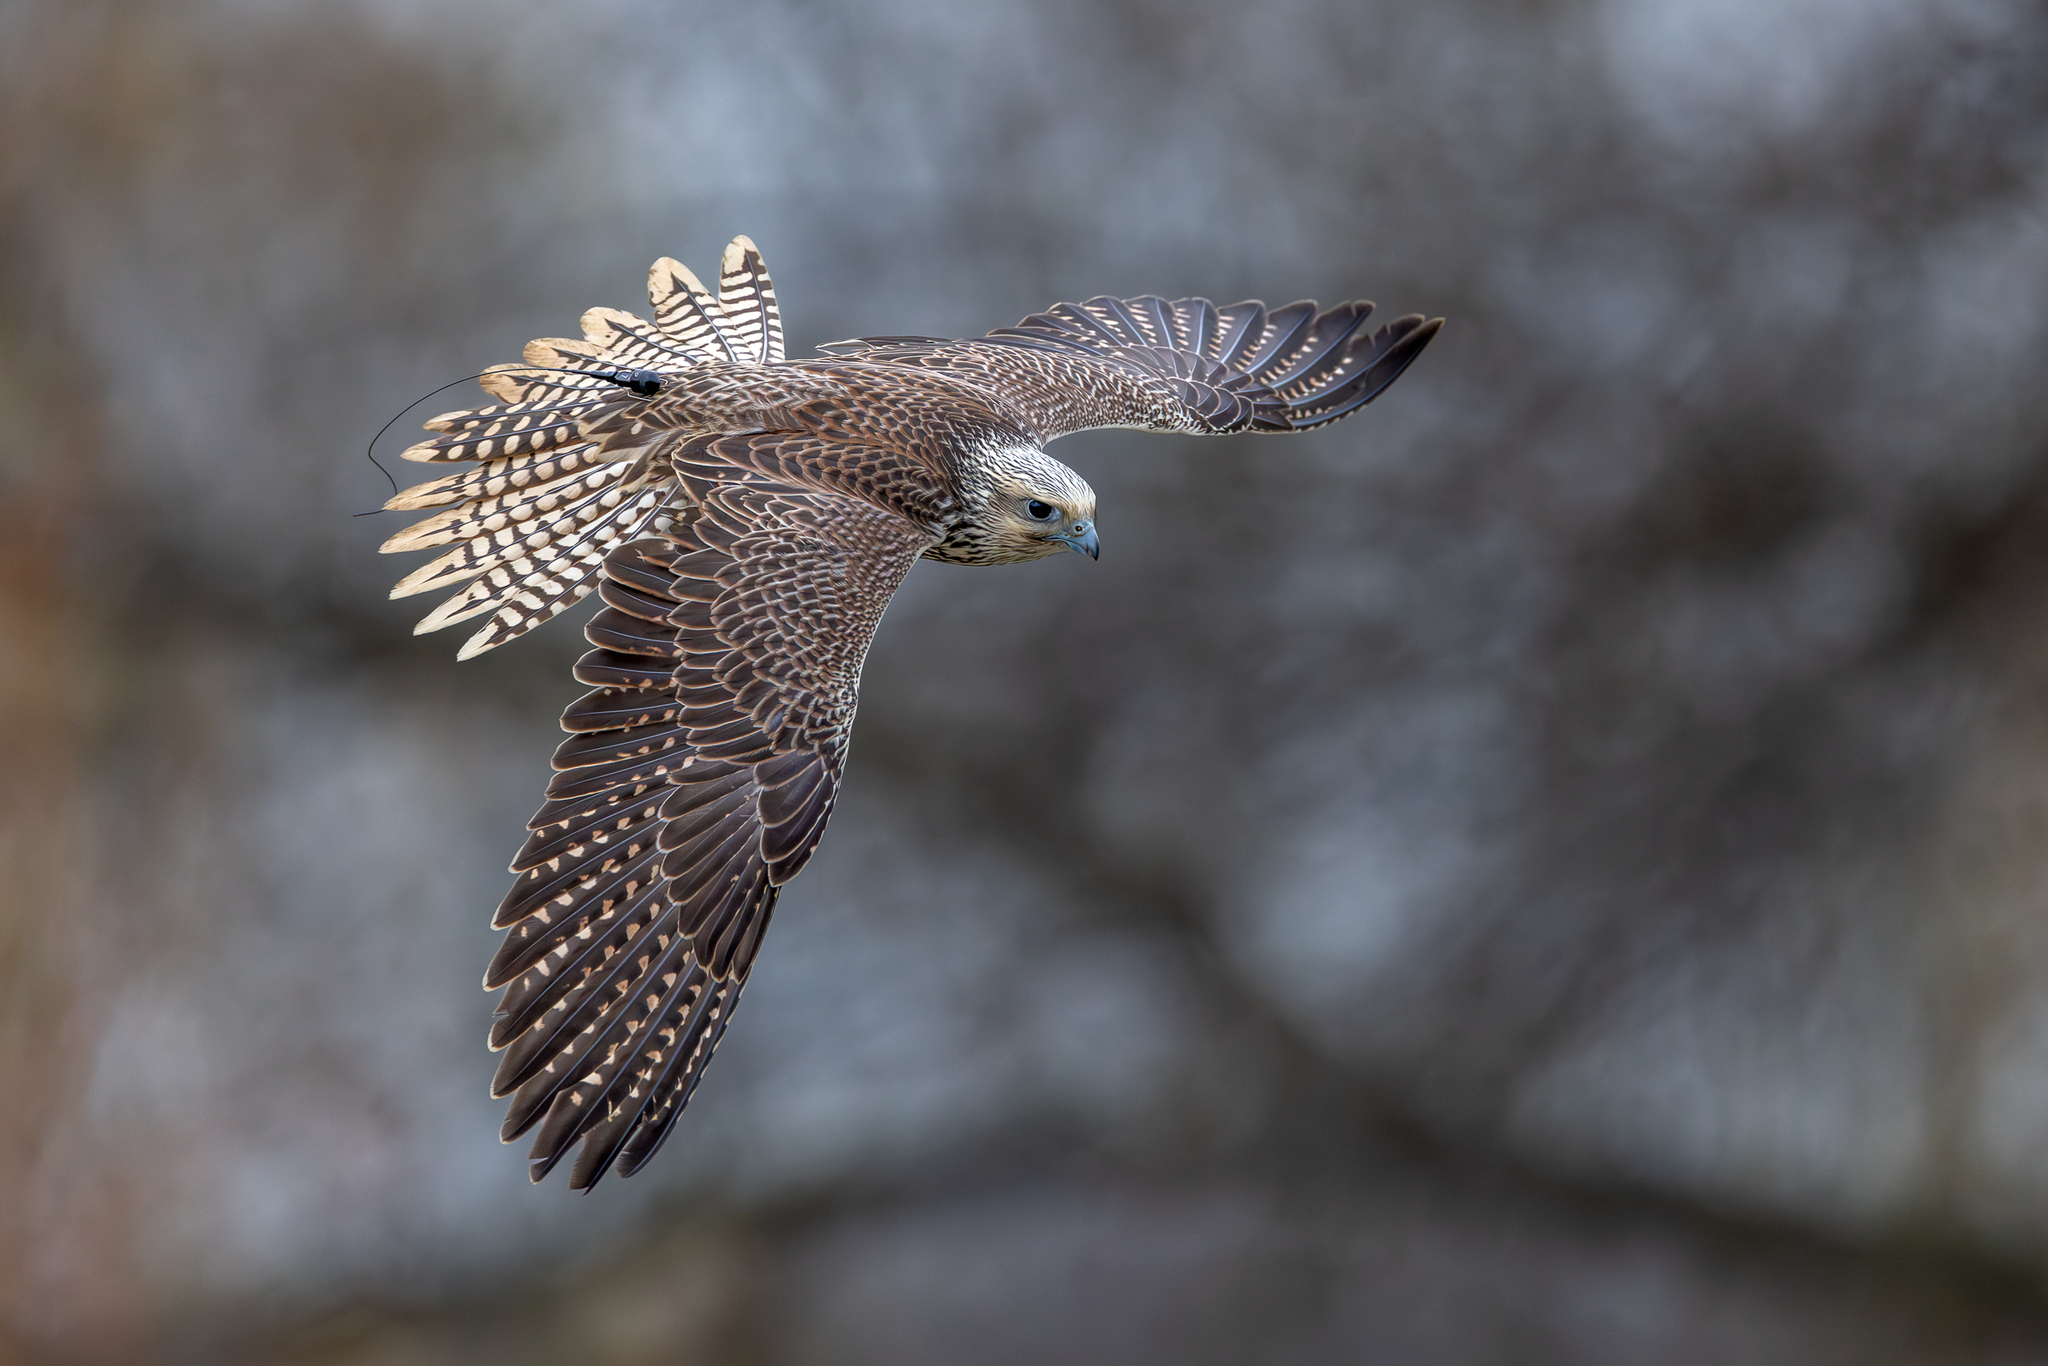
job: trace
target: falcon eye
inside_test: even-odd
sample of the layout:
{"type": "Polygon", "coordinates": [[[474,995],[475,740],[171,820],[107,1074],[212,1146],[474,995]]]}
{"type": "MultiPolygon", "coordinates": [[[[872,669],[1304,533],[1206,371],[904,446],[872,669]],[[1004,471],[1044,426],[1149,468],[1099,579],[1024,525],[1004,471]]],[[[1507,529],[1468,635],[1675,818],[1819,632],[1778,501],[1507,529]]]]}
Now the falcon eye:
{"type": "Polygon", "coordinates": [[[1033,499],[1026,504],[1027,511],[1032,518],[1040,520],[1050,519],[1057,510],[1041,500],[1033,499]]]}

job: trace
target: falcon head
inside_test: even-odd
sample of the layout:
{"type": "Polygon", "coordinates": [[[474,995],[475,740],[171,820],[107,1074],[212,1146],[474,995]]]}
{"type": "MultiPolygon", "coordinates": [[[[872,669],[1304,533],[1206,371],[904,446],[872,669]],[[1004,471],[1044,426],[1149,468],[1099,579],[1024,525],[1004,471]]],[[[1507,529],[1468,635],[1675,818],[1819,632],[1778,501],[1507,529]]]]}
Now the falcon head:
{"type": "Polygon", "coordinates": [[[1076,472],[1037,449],[1005,450],[986,462],[968,497],[963,521],[932,556],[959,563],[994,564],[1024,562],[1071,550],[1096,558],[1099,546],[1095,525],[1095,493],[1076,472]]]}

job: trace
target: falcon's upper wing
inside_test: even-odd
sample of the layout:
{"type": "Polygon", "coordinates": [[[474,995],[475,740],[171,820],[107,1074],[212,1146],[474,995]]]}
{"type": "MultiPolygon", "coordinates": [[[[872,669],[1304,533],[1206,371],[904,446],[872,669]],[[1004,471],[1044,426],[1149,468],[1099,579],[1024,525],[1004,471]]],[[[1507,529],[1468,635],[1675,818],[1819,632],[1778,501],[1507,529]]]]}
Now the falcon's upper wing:
{"type": "Polygon", "coordinates": [[[603,609],[585,630],[596,649],[578,663],[577,678],[596,687],[566,711],[556,777],[513,869],[521,875],[494,920],[509,930],[484,984],[507,988],[490,1041],[504,1052],[493,1093],[513,1097],[502,1131],[508,1140],[539,1123],[529,1161],[537,1181],[582,1137],[571,1186],[590,1187],[615,1163],[629,1176],[650,1158],[682,1111],[730,1017],[780,889],[809,859],[833,804],[867,648],[887,602],[933,534],[905,517],[830,485],[831,456],[858,467],[859,448],[807,452],[829,475],[808,481],[773,478],[775,446],[793,438],[762,434],[690,441],[674,459],[691,504],[667,538],[623,546],[604,561],[603,609]]]}
{"type": "Polygon", "coordinates": [[[1020,414],[1042,441],[1093,427],[1130,427],[1173,432],[1300,431],[1333,422],[1371,401],[1411,363],[1441,327],[1442,321],[1409,314],[1371,332],[1362,326],[1375,307],[1369,302],[1347,302],[1322,311],[1306,300],[1270,311],[1254,300],[1219,308],[1202,298],[1167,301],[1152,295],[1125,300],[1101,296],[1082,303],[1063,303],[978,339],[876,337],[836,343],[829,349],[867,360],[942,370],[979,384],[1020,414]]]}

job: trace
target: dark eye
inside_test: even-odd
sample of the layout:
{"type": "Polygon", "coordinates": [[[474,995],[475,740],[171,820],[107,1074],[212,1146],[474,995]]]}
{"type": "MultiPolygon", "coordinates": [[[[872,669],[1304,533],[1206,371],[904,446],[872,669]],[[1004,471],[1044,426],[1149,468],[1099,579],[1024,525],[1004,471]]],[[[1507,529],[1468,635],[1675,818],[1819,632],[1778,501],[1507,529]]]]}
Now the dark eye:
{"type": "Polygon", "coordinates": [[[1032,518],[1040,520],[1050,519],[1055,513],[1056,509],[1041,500],[1033,499],[1026,504],[1027,511],[1032,518]]]}

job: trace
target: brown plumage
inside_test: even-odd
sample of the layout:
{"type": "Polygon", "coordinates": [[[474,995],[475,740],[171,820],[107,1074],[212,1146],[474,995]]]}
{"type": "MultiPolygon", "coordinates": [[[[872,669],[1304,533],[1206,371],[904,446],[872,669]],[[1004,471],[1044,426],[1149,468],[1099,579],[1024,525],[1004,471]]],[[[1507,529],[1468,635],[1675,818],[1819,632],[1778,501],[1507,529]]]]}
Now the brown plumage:
{"type": "Polygon", "coordinates": [[[786,362],[774,291],[751,241],[728,246],[715,299],[685,267],[665,258],[650,273],[651,322],[605,308],[584,315],[585,339],[531,342],[524,365],[496,367],[482,383],[500,405],[439,415],[406,459],[480,464],[393,497],[389,509],[444,509],[387,541],[385,551],[443,550],[400,582],[392,596],[458,586],[418,630],[482,616],[464,659],[525,632],[596,589],[605,603],[585,629],[594,648],[575,671],[593,690],[567,709],[552,781],[493,924],[508,931],[484,981],[505,991],[490,1040],[502,1053],[493,1094],[512,1097],[502,1134],[508,1141],[538,1124],[529,1170],[537,1182],[581,1139],[572,1187],[639,1170],[667,1136],[729,1021],[778,895],[814,852],[837,793],[865,655],[885,606],[917,557],[992,565],[1096,548],[1094,492],[1041,447],[1065,433],[1108,425],[1185,433],[1298,431],[1338,420],[1372,400],[1417,356],[1442,323],[1412,315],[1367,332],[1370,303],[1212,306],[1207,300],[1107,299],[1060,305],[979,339],[880,337],[835,344],[823,358],[786,362]]]}

